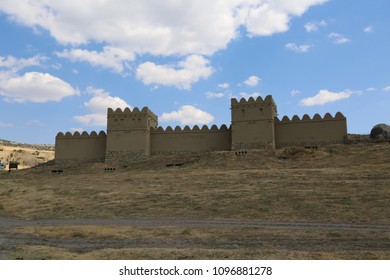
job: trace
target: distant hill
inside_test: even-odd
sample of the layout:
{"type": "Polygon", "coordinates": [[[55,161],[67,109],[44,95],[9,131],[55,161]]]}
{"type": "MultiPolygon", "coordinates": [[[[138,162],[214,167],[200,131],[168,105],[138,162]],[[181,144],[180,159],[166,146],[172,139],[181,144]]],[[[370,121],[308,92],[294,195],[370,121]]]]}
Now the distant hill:
{"type": "Polygon", "coordinates": [[[4,146],[17,147],[34,149],[39,150],[43,150],[54,151],[55,147],[53,144],[28,144],[15,142],[2,139],[0,139],[0,146],[4,146]]]}
{"type": "Polygon", "coordinates": [[[11,162],[19,162],[19,169],[29,168],[43,163],[54,159],[54,145],[46,144],[26,144],[0,139],[0,162],[7,165],[11,162]]]}

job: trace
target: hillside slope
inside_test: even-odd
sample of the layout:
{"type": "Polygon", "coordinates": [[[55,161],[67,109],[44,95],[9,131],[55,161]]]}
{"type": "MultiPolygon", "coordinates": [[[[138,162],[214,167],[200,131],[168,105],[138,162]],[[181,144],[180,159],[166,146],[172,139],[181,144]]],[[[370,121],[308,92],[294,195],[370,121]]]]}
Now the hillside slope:
{"type": "Polygon", "coordinates": [[[7,165],[11,162],[19,162],[19,168],[22,169],[29,168],[37,165],[54,159],[54,145],[44,145],[46,144],[38,145],[23,144],[4,140],[0,140],[0,162],[7,165]]]}

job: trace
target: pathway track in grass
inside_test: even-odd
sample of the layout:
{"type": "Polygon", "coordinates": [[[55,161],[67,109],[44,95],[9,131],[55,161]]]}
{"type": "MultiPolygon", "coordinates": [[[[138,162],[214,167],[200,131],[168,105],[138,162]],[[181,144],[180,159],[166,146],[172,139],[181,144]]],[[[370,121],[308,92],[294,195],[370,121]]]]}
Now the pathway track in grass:
{"type": "Polygon", "coordinates": [[[299,222],[260,221],[256,220],[230,220],[218,219],[214,220],[206,219],[171,219],[167,218],[163,219],[139,218],[118,219],[98,218],[55,219],[48,219],[26,220],[16,218],[0,217],[0,229],[7,229],[19,227],[58,226],[127,226],[150,227],[197,227],[201,228],[228,227],[255,228],[308,229],[352,230],[365,231],[369,230],[382,231],[390,231],[390,225],[370,224],[356,224],[334,223],[321,223],[299,222]]]}

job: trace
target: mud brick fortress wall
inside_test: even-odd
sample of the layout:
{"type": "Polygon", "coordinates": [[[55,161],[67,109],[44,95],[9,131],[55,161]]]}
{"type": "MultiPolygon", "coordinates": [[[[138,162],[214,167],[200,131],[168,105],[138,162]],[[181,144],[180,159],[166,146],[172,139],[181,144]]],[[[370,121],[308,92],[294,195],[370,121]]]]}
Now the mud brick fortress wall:
{"type": "Polygon", "coordinates": [[[239,100],[231,99],[231,123],[229,127],[223,125],[219,128],[215,125],[210,127],[204,126],[191,128],[187,126],[173,128],[169,126],[165,129],[158,127],[158,117],[149,108],[145,107],[141,110],[137,108],[124,110],[118,109],[114,110],[109,107],[107,118],[107,134],[102,130],[98,135],[95,131],[90,134],[86,132],[64,133],[58,133],[56,137],[55,158],[58,161],[97,162],[119,162],[137,160],[153,155],[159,155],[188,152],[228,151],[233,150],[271,148],[296,145],[301,146],[337,143],[343,143],[347,136],[346,118],[339,112],[333,117],[328,113],[322,118],[318,113],[311,118],[306,114],[301,119],[297,116],[293,116],[291,120],[285,115],[281,120],[277,117],[277,108],[273,99],[269,94],[264,100],[260,97],[239,100]]]}

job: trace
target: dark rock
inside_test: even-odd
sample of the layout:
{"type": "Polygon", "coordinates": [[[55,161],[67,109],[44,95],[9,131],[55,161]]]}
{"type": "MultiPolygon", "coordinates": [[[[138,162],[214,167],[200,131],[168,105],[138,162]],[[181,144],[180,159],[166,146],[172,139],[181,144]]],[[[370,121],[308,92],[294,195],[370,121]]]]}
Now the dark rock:
{"type": "Polygon", "coordinates": [[[370,138],[375,139],[390,139],[390,126],[385,124],[378,124],[373,127],[370,133],[370,138]]]}

